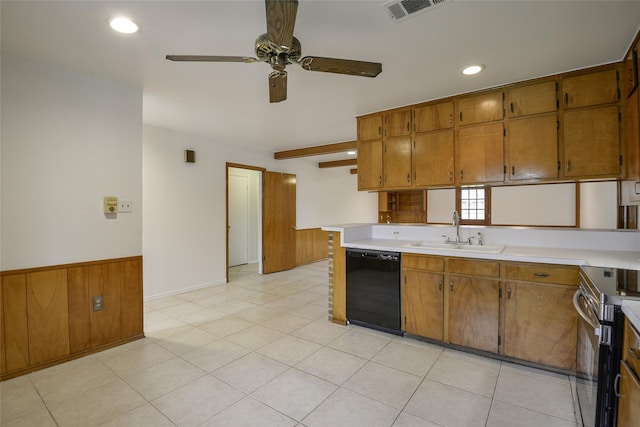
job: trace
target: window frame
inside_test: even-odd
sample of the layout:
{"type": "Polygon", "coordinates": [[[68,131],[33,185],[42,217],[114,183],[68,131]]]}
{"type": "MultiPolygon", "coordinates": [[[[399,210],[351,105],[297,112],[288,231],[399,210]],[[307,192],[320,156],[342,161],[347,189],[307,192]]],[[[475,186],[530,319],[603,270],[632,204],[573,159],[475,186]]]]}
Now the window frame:
{"type": "Polygon", "coordinates": [[[460,215],[460,225],[491,225],[491,187],[484,185],[466,185],[464,186],[456,186],[456,210],[460,215]],[[484,189],[485,199],[484,197],[485,205],[484,210],[485,214],[485,218],[482,220],[478,220],[462,219],[462,189],[474,188],[472,187],[484,189]]]}

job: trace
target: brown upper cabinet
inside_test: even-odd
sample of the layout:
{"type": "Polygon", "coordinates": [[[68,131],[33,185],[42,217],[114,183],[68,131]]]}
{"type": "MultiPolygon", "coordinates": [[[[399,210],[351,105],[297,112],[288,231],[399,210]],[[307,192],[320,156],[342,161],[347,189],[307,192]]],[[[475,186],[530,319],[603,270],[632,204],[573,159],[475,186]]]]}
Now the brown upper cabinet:
{"type": "Polygon", "coordinates": [[[384,137],[393,137],[411,135],[411,119],[412,113],[411,109],[403,109],[405,110],[392,111],[384,114],[384,137]]]}
{"type": "Polygon", "coordinates": [[[504,96],[502,90],[499,90],[466,97],[462,97],[457,100],[458,112],[458,122],[461,126],[494,121],[502,120],[504,116],[503,100],[504,96]]]}
{"type": "Polygon", "coordinates": [[[454,130],[440,130],[442,131],[428,132],[415,135],[414,142],[412,159],[413,165],[413,176],[414,186],[418,187],[439,186],[449,186],[454,184],[454,130]]]}
{"type": "Polygon", "coordinates": [[[607,70],[579,75],[571,77],[567,77],[562,80],[562,100],[564,109],[569,109],[601,105],[606,104],[617,103],[619,98],[618,85],[618,74],[616,68],[607,70]]]}
{"type": "Polygon", "coordinates": [[[459,184],[474,184],[494,182],[502,182],[504,178],[504,159],[503,150],[504,130],[502,122],[498,122],[460,128],[458,140],[459,146],[458,150],[459,184]]]}
{"type": "Polygon", "coordinates": [[[413,121],[414,131],[417,133],[441,130],[446,129],[450,129],[454,127],[453,118],[453,101],[424,106],[413,109],[413,121]]]}
{"type": "Polygon", "coordinates": [[[382,134],[383,118],[382,113],[374,115],[358,118],[358,141],[366,141],[380,139],[382,138],[382,134]]]}
{"type": "Polygon", "coordinates": [[[512,88],[508,91],[507,100],[507,113],[509,117],[518,117],[544,113],[557,112],[557,83],[553,80],[541,82],[542,83],[529,84],[512,88]]]}
{"type": "Polygon", "coordinates": [[[382,139],[368,141],[358,141],[357,147],[358,147],[357,163],[358,175],[358,190],[377,190],[382,189],[383,185],[382,175],[383,177],[383,144],[382,139]]]}
{"type": "Polygon", "coordinates": [[[383,167],[384,169],[384,187],[389,188],[406,188],[411,187],[411,163],[412,145],[410,136],[400,136],[402,137],[387,138],[384,142],[383,167]]]}

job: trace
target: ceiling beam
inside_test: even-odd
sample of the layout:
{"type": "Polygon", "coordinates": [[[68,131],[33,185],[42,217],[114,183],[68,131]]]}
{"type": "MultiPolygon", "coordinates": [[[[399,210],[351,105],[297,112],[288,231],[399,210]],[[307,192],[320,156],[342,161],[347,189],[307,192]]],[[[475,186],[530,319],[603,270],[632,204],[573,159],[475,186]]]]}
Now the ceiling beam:
{"type": "Polygon", "coordinates": [[[356,166],[357,164],[357,159],[347,159],[343,160],[322,162],[319,163],[319,168],[329,168],[333,167],[352,166],[356,166]]]}
{"type": "Polygon", "coordinates": [[[279,160],[302,157],[338,153],[357,149],[357,141],[346,141],[348,142],[343,142],[311,147],[275,152],[274,154],[274,158],[279,160]]]}

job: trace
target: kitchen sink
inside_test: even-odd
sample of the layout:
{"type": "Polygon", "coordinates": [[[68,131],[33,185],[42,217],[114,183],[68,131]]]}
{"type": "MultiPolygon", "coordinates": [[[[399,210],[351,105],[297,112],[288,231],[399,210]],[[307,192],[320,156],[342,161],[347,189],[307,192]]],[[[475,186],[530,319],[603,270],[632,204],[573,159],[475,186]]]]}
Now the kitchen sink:
{"type": "Polygon", "coordinates": [[[423,241],[417,241],[404,246],[408,247],[430,249],[452,250],[456,251],[467,252],[492,253],[501,253],[505,247],[504,245],[467,245],[452,243],[442,243],[423,241]]]}

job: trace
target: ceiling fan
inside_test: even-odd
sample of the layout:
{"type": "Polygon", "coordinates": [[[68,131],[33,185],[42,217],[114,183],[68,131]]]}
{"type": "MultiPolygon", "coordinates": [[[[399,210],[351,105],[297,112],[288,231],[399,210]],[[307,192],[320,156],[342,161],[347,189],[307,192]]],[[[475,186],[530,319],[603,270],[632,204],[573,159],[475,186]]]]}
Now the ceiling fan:
{"type": "Polygon", "coordinates": [[[274,71],[269,74],[269,91],[271,104],[285,100],[287,96],[287,77],[286,66],[294,63],[299,65],[306,70],[370,77],[376,77],[382,70],[382,65],[378,63],[341,59],[311,56],[301,57],[301,42],[293,36],[298,4],[298,0],[265,0],[266,6],[266,15],[267,33],[258,36],[255,42],[255,53],[258,58],[239,56],[176,55],[166,55],[166,59],[174,61],[219,62],[264,62],[269,63],[274,71]]]}

